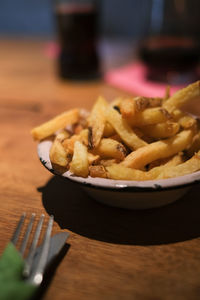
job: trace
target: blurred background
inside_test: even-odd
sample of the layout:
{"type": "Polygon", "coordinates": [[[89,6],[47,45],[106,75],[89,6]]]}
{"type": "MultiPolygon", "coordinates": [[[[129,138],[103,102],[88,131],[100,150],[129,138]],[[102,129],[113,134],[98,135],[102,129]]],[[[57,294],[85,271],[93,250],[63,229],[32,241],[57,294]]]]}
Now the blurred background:
{"type": "MultiPolygon", "coordinates": [[[[52,0],[28,0],[30,1],[22,0],[15,1],[11,0],[1,0],[0,7],[0,35],[34,36],[51,37],[55,36],[55,21],[53,13],[54,1],[52,0]]],[[[136,38],[147,31],[147,17],[152,5],[150,0],[123,0],[125,1],[117,0],[99,0],[100,8],[100,20],[101,34],[107,36],[136,38]]]]}
{"type": "MultiPolygon", "coordinates": [[[[112,84],[128,90],[132,91],[136,88],[138,93],[145,90],[142,88],[147,85],[147,81],[174,85],[178,88],[182,85],[199,79],[200,33],[200,0],[159,0],[107,0],[91,1],[87,0],[85,2],[96,3],[98,8],[98,37],[98,52],[100,53],[101,67],[106,81],[112,84]],[[107,72],[134,62],[139,61],[140,65],[132,65],[131,69],[121,70],[117,73],[110,72],[108,75],[107,72]],[[133,79],[140,78],[140,82],[137,82],[137,86],[132,86],[133,79]],[[121,83],[126,81],[125,86],[121,83]],[[133,75],[131,79],[131,71],[133,75]]],[[[76,0],[41,0],[20,0],[16,1],[10,0],[1,0],[0,7],[0,39],[6,38],[31,39],[39,38],[53,43],[58,41],[58,32],[61,37],[61,32],[58,27],[58,18],[55,17],[56,5],[69,2],[76,3],[76,0]]],[[[57,55],[56,44],[49,44],[49,49],[48,54],[53,55],[57,55]]],[[[66,58],[63,53],[60,63],[66,64],[66,58]]],[[[73,27],[75,37],[78,24],[76,20],[76,28],[73,27]]],[[[65,77],[62,70],[60,70],[61,77],[65,77]]],[[[152,92],[152,89],[147,89],[146,93],[152,92]]],[[[84,3],[84,0],[78,0],[78,2],[84,3]]],[[[65,23],[59,23],[60,26],[65,23]]]]}

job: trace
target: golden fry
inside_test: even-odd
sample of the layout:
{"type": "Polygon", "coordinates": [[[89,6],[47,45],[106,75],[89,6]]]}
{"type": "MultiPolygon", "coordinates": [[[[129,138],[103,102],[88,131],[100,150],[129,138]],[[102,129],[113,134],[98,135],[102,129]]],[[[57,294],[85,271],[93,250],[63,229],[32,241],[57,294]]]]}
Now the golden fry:
{"type": "Polygon", "coordinates": [[[199,152],[194,155],[194,156],[183,163],[175,167],[171,167],[164,170],[162,170],[156,179],[161,179],[172,178],[185,175],[188,174],[193,173],[200,170],[200,150],[199,152]]]}
{"type": "Polygon", "coordinates": [[[93,107],[90,115],[88,119],[88,128],[90,128],[91,136],[91,142],[90,144],[91,148],[94,148],[98,146],[103,135],[105,124],[106,122],[105,113],[108,106],[108,104],[104,98],[103,97],[99,97],[93,107]]]}
{"type": "Polygon", "coordinates": [[[97,165],[95,166],[90,166],[89,169],[89,175],[92,177],[94,177],[107,178],[107,174],[104,167],[102,166],[104,165],[97,165]]]}
{"type": "Polygon", "coordinates": [[[117,163],[118,161],[115,159],[101,159],[99,162],[99,164],[104,166],[105,167],[110,166],[117,163]]]}
{"type": "Polygon", "coordinates": [[[69,162],[68,158],[67,153],[62,145],[62,143],[57,139],[55,139],[52,144],[49,155],[51,163],[54,164],[64,167],[66,167],[67,166],[69,162]]]}
{"type": "Polygon", "coordinates": [[[103,133],[103,137],[109,137],[115,134],[116,133],[114,129],[110,123],[106,122],[105,125],[104,132],[103,133]]]}
{"type": "Polygon", "coordinates": [[[147,178],[145,175],[147,172],[140,170],[134,169],[124,166],[120,164],[114,164],[110,166],[107,166],[106,169],[108,178],[118,180],[133,180],[140,181],[147,180],[147,178]]]}
{"type": "Polygon", "coordinates": [[[126,119],[129,125],[130,124],[133,128],[134,126],[139,127],[154,124],[165,122],[168,120],[169,120],[173,117],[166,111],[168,110],[161,108],[163,107],[157,107],[153,108],[148,108],[143,111],[137,113],[134,117],[135,118],[128,118],[126,119]]]}
{"type": "Polygon", "coordinates": [[[153,161],[167,157],[171,156],[187,148],[187,147],[192,141],[193,135],[194,137],[194,132],[191,130],[185,130],[172,137],[164,140],[158,141],[155,142],[147,145],[134,151],[127,156],[121,164],[122,165],[128,167],[135,168],[133,169],[138,169],[142,168],[153,161]]]}
{"type": "Polygon", "coordinates": [[[186,87],[178,91],[168,99],[168,100],[164,102],[163,107],[170,112],[171,112],[175,109],[180,107],[187,102],[193,98],[200,96],[200,81],[198,81],[194,83],[189,85],[186,87]]]}
{"type": "Polygon", "coordinates": [[[62,143],[65,139],[69,137],[69,133],[65,130],[61,130],[56,136],[54,140],[50,149],[50,153],[49,154],[51,163],[54,165],[56,165],[62,167],[67,167],[71,159],[71,156],[69,152],[63,147],[62,143]]]}
{"type": "Polygon", "coordinates": [[[148,165],[148,171],[156,167],[164,165],[167,166],[175,166],[183,162],[183,156],[181,151],[179,154],[178,152],[178,154],[171,157],[166,157],[168,158],[161,159],[154,161],[148,165]]]}
{"type": "Polygon", "coordinates": [[[79,118],[79,110],[77,109],[73,109],[71,110],[70,110],[61,114],[37,127],[33,128],[31,132],[32,136],[35,140],[41,140],[46,138],[50,136],[56,132],[57,130],[65,128],[68,124],[69,125],[73,124],[77,122],[79,118]]]}
{"type": "Polygon", "coordinates": [[[73,154],[74,149],[74,145],[76,141],[80,141],[81,142],[85,145],[88,146],[88,135],[89,137],[88,129],[84,129],[79,133],[81,134],[75,134],[70,137],[71,138],[65,139],[62,143],[62,144],[65,150],[72,154],[73,154]]]}
{"type": "Polygon", "coordinates": [[[141,128],[142,132],[146,135],[152,137],[156,139],[161,139],[170,137],[175,135],[179,131],[180,127],[179,123],[167,121],[167,122],[160,123],[152,125],[145,126],[141,128]]]}
{"type": "Polygon", "coordinates": [[[123,119],[121,115],[115,109],[111,108],[107,111],[106,117],[107,115],[107,122],[109,122],[127,146],[128,146],[132,149],[137,149],[146,145],[147,145],[147,143],[138,137],[131,128],[128,124],[125,119],[123,119]]]}
{"type": "Polygon", "coordinates": [[[100,160],[100,156],[99,155],[95,155],[89,152],[88,153],[88,159],[89,165],[97,164],[100,160]]]}
{"type": "Polygon", "coordinates": [[[136,107],[135,103],[136,104],[134,100],[129,98],[125,99],[124,99],[120,102],[119,106],[120,110],[120,114],[121,113],[123,118],[131,118],[135,115],[136,111],[136,107]]]}
{"type": "Polygon", "coordinates": [[[121,164],[114,164],[110,166],[106,167],[107,174],[108,178],[114,179],[117,180],[133,180],[142,181],[158,179],[166,178],[175,177],[183,175],[190,173],[190,171],[188,170],[196,171],[200,169],[200,157],[198,157],[198,160],[196,158],[186,165],[185,166],[185,163],[178,164],[182,162],[178,156],[178,155],[173,158],[167,163],[163,165],[155,167],[149,171],[145,171],[134,169],[127,167],[126,167],[121,164]],[[195,165],[196,161],[197,161],[199,162],[195,165]]]}
{"type": "Polygon", "coordinates": [[[173,114],[173,119],[179,123],[182,128],[187,129],[193,127],[197,125],[197,121],[192,115],[188,114],[185,112],[178,110],[180,109],[175,109],[172,114],[173,114]]]}
{"type": "Polygon", "coordinates": [[[119,142],[113,139],[107,138],[103,138],[100,142],[99,146],[94,150],[94,153],[99,155],[100,157],[105,158],[114,158],[119,160],[123,160],[125,158],[126,154],[126,150],[124,146],[119,142]]]}
{"type": "Polygon", "coordinates": [[[58,132],[55,138],[55,139],[61,141],[59,142],[63,142],[65,139],[69,138],[70,135],[67,130],[63,129],[62,130],[58,132]]]}
{"type": "Polygon", "coordinates": [[[88,156],[87,147],[80,142],[78,141],[76,141],[74,145],[74,151],[72,159],[72,161],[70,164],[70,171],[77,176],[86,177],[88,176],[89,171],[89,167],[88,156]]]}
{"type": "Polygon", "coordinates": [[[134,98],[134,99],[136,107],[136,111],[138,112],[143,111],[148,108],[151,108],[161,106],[162,102],[162,98],[155,98],[141,97],[138,97],[134,98]]]}
{"type": "Polygon", "coordinates": [[[160,98],[154,98],[140,97],[136,97],[134,98],[130,98],[124,99],[119,103],[120,113],[121,113],[123,118],[127,118],[130,119],[134,117],[138,112],[141,112],[148,108],[152,108],[156,107],[161,106],[162,102],[162,99],[160,98]]]}

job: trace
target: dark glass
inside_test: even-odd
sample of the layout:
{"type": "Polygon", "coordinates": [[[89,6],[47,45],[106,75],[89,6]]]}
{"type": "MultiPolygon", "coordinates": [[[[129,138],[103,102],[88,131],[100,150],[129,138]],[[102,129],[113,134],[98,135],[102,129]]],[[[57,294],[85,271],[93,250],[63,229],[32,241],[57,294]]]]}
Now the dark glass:
{"type": "Polygon", "coordinates": [[[76,1],[68,3],[68,1],[64,1],[56,6],[56,16],[58,36],[60,45],[60,53],[58,59],[58,68],[59,74],[63,79],[86,80],[95,79],[100,76],[99,67],[99,60],[97,48],[98,42],[98,12],[94,3],[80,3],[76,4],[76,1]]]}
{"type": "Polygon", "coordinates": [[[147,67],[149,79],[171,84],[183,84],[191,82],[198,79],[198,66],[200,55],[199,30],[198,32],[200,2],[199,4],[197,0],[186,0],[182,1],[178,0],[152,0],[152,8],[149,26],[149,32],[145,39],[141,42],[139,52],[140,57],[147,67]]]}
{"type": "Polygon", "coordinates": [[[148,68],[148,76],[150,80],[154,80],[164,82],[171,84],[180,84],[186,81],[191,81],[196,80],[198,75],[196,69],[199,59],[199,49],[198,45],[195,40],[185,37],[163,36],[155,36],[144,41],[141,46],[140,51],[140,55],[142,59],[145,63],[148,68]]]}

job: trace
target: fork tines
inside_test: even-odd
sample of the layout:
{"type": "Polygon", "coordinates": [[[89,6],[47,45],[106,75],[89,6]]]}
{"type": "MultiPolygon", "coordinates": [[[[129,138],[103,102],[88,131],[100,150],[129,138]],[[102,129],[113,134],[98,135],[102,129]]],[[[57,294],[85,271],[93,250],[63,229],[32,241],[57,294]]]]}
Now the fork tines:
{"type": "MultiPolygon", "coordinates": [[[[31,274],[31,269],[33,264],[34,256],[35,255],[38,242],[41,233],[42,227],[44,220],[44,214],[42,214],[39,220],[33,237],[32,242],[25,260],[25,266],[23,274],[27,279],[31,275],[30,281],[35,284],[40,284],[42,280],[43,276],[44,269],[47,261],[50,244],[51,233],[53,224],[54,217],[50,216],[43,241],[42,248],[38,262],[36,267],[34,270],[34,274],[31,274]]],[[[26,228],[19,251],[23,257],[25,252],[27,246],[33,226],[36,215],[35,213],[32,213],[30,220],[26,228]]],[[[15,231],[10,241],[16,246],[19,239],[26,216],[26,213],[23,213],[18,223],[15,231]]]]}

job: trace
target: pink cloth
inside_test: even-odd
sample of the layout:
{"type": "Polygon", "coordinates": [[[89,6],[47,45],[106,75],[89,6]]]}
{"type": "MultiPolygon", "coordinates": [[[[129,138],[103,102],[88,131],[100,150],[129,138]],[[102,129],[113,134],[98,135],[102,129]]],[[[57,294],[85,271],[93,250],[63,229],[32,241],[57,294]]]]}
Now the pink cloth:
{"type": "MultiPolygon", "coordinates": [[[[156,82],[148,81],[146,78],[147,70],[145,66],[141,63],[130,63],[130,64],[114,70],[108,71],[105,75],[104,80],[109,84],[122,89],[135,95],[145,96],[150,97],[163,97],[165,94],[166,84],[156,82]]],[[[185,86],[181,85],[177,86],[170,86],[170,93],[172,94],[178,90],[184,87],[185,86]]]]}

